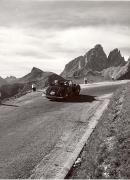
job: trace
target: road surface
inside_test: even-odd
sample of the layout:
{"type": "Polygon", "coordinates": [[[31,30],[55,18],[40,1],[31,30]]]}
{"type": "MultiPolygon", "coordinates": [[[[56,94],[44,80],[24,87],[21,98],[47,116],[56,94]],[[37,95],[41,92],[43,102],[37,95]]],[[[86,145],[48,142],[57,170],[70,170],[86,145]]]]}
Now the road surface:
{"type": "MultiPolygon", "coordinates": [[[[30,177],[33,172],[33,170],[41,161],[45,157],[50,154],[53,155],[53,151],[57,148],[61,141],[67,143],[72,136],[74,132],[79,133],[83,123],[87,126],[88,121],[90,116],[92,116],[95,110],[99,105],[102,101],[97,97],[106,94],[114,92],[120,85],[120,84],[113,85],[91,86],[87,89],[83,89],[79,98],[77,99],[64,102],[58,102],[50,101],[44,97],[40,96],[43,94],[41,92],[31,93],[17,99],[3,103],[0,107],[0,178],[26,178],[30,177]]],[[[73,138],[70,143],[72,144],[73,138]]]]}

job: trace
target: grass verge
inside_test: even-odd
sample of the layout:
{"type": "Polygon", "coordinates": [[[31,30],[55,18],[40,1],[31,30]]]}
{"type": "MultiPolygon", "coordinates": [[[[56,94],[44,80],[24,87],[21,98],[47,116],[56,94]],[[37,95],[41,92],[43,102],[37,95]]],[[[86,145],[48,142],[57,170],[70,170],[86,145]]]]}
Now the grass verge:
{"type": "Polygon", "coordinates": [[[71,169],[69,173],[66,178],[85,179],[91,179],[89,178],[96,179],[115,179],[113,178],[122,179],[130,179],[130,113],[129,109],[130,105],[130,84],[125,85],[127,86],[123,86],[115,92],[106,111],[103,114],[98,124],[93,132],[90,137],[86,145],[83,150],[79,156],[81,159],[81,163],[71,169]]]}

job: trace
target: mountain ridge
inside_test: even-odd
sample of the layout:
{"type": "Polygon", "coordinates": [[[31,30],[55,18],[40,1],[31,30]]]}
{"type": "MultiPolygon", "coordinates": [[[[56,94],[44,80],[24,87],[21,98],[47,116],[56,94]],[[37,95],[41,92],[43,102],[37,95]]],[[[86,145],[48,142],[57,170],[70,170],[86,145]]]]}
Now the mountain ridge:
{"type": "Polygon", "coordinates": [[[5,79],[7,83],[11,83],[17,80],[18,79],[14,76],[7,76],[5,79]]]}
{"type": "Polygon", "coordinates": [[[35,83],[37,87],[38,88],[42,89],[43,88],[46,86],[47,86],[55,80],[64,80],[64,78],[60,76],[55,73],[51,72],[46,72],[41,70],[41,69],[34,67],[33,67],[31,71],[27,74],[24,76],[13,81],[9,83],[7,83],[4,79],[0,78],[7,84],[2,84],[2,86],[0,86],[0,91],[2,95],[2,99],[8,98],[14,96],[21,96],[25,94],[32,89],[32,83],[35,83]]]}
{"type": "Polygon", "coordinates": [[[42,71],[41,69],[34,67],[33,67],[31,71],[31,72],[20,78],[18,80],[19,83],[24,83],[29,85],[33,83],[34,83],[40,88],[42,88],[51,83],[53,83],[51,82],[57,79],[60,80],[62,79],[63,80],[64,78],[60,76],[55,73],[46,71],[42,71]]]}
{"type": "Polygon", "coordinates": [[[0,79],[0,86],[8,84],[16,84],[14,83],[22,84],[27,87],[24,89],[30,89],[32,83],[36,83],[37,87],[42,88],[43,88],[56,79],[60,80],[61,79],[70,79],[75,81],[79,83],[84,83],[83,78],[87,78],[88,82],[93,82],[116,79],[114,80],[123,79],[130,79],[130,58],[128,62],[126,62],[120,51],[116,48],[111,51],[107,57],[106,53],[105,53],[103,48],[100,44],[96,44],[93,48],[89,50],[83,55],[77,57],[66,64],[64,70],[60,73],[62,74],[58,75],[55,73],[51,72],[47,72],[35,67],[33,67],[29,73],[24,76],[20,78],[17,78],[13,76],[7,77],[4,80],[1,76],[0,79]]]}
{"type": "Polygon", "coordinates": [[[0,86],[7,84],[7,81],[0,76],[0,86]]]}
{"type": "MultiPolygon", "coordinates": [[[[93,80],[91,81],[98,81],[109,80],[113,78],[113,72],[116,73],[116,70],[121,68],[127,64],[125,63],[127,63],[122,55],[121,56],[120,50],[119,50],[116,48],[109,52],[108,58],[103,48],[100,44],[98,44],[93,47],[95,48],[90,49],[84,56],[80,56],[68,62],[64,69],[60,75],[65,78],[67,78],[75,80],[81,80],[83,83],[83,78],[85,77],[89,78],[88,79],[90,83],[92,78],[93,80]],[[97,79],[97,75],[98,73],[99,80],[97,79]],[[94,80],[94,76],[95,78],[97,80],[94,80]],[[115,71],[113,70],[116,69],[115,71]],[[73,66],[74,64],[74,68],[73,66]],[[92,77],[93,75],[93,79],[92,77]]],[[[116,77],[115,75],[114,77],[116,77]]]]}

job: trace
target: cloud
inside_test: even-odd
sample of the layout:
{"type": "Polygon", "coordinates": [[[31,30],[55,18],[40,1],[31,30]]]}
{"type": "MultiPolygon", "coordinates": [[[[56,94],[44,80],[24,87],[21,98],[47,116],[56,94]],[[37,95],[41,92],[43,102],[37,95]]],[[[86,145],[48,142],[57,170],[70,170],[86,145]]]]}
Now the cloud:
{"type": "MultiPolygon", "coordinates": [[[[22,0],[20,1],[31,2],[44,2],[48,1],[55,2],[66,2],[66,1],[70,2],[71,1],[69,0],[22,0]]],[[[79,2],[83,1],[86,2],[90,2],[90,1],[90,0],[75,0],[71,0],[73,2],[79,2]]],[[[99,1],[103,1],[104,3],[104,1],[109,2],[114,1],[112,0],[101,0],[99,1]]],[[[95,2],[96,1],[100,2],[98,1],[100,0],[92,0],[91,1],[93,1],[95,2]]],[[[119,2],[119,0],[113,0],[115,1],[119,2]]],[[[125,1],[130,1],[130,0],[122,0],[125,1]]]]}
{"type": "Polygon", "coordinates": [[[35,30],[29,29],[5,28],[0,28],[0,60],[1,64],[0,68],[1,76],[13,72],[13,74],[17,76],[21,76],[30,71],[33,66],[39,67],[45,71],[53,71],[59,74],[63,69],[66,63],[74,58],[78,56],[83,55],[96,44],[102,44],[106,53],[108,54],[110,50],[115,49],[113,48],[118,48],[122,50],[124,56],[128,56],[128,52],[130,55],[130,48],[129,50],[130,45],[129,38],[130,34],[127,28],[123,28],[119,26],[106,26],[108,27],[101,26],[99,27],[88,26],[84,27],[70,28],[63,30],[47,30],[49,31],[38,29],[33,29],[35,30]]]}
{"type": "Polygon", "coordinates": [[[53,2],[30,0],[24,1],[26,0],[2,0],[0,3],[0,10],[1,14],[0,19],[0,75],[6,76],[10,74],[20,77],[29,72],[33,66],[39,67],[45,71],[52,71],[59,73],[62,71],[66,63],[78,56],[83,55],[96,44],[102,44],[107,55],[113,48],[119,48],[124,56],[127,58],[130,54],[130,44],[129,40],[130,34],[129,30],[130,28],[130,10],[129,12],[130,2],[90,2],[82,2],[84,1],[75,2],[71,1],[67,2],[53,2]]]}
{"type": "Polygon", "coordinates": [[[0,25],[24,27],[29,28],[27,27],[38,28],[44,28],[49,29],[47,28],[56,29],[62,29],[70,27],[89,26],[94,25],[92,26],[109,25],[107,24],[116,25],[114,24],[121,25],[130,26],[130,13],[129,9],[130,5],[130,2],[126,2],[122,1],[118,2],[114,1],[109,2],[101,1],[95,2],[97,1],[48,1],[41,1],[33,0],[35,1],[29,0],[25,1],[21,0],[17,1],[17,0],[4,0],[0,2],[0,10],[1,14],[0,19],[0,25]]]}

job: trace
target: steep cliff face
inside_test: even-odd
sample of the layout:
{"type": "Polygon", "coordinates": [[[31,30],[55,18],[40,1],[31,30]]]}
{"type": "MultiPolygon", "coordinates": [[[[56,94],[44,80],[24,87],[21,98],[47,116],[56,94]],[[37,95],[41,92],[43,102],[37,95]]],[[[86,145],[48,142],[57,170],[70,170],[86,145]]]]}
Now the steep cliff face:
{"type": "Polygon", "coordinates": [[[108,65],[107,58],[107,57],[101,45],[96,45],[95,47],[87,52],[84,57],[85,57],[85,65],[86,69],[90,69],[94,71],[101,71],[106,68],[107,68],[107,63],[108,65]]]}
{"type": "Polygon", "coordinates": [[[120,66],[124,66],[126,63],[124,59],[124,56],[123,58],[119,50],[117,48],[115,49],[109,53],[108,60],[108,67],[115,67],[120,66]]]}
{"type": "Polygon", "coordinates": [[[100,71],[105,68],[107,67],[107,57],[101,45],[96,45],[93,49],[89,50],[84,56],[80,56],[71,61],[66,65],[64,70],[61,74],[62,77],[67,77],[65,78],[72,77],[78,77],[78,76],[80,77],[86,74],[87,74],[87,72],[91,70],[94,71],[100,71]]]}
{"type": "MultiPolygon", "coordinates": [[[[120,52],[117,48],[113,50],[109,53],[108,58],[107,57],[104,51],[102,46],[99,44],[93,48],[88,51],[84,56],[80,56],[77,58],[71,61],[66,65],[64,71],[60,75],[66,78],[78,79],[82,79],[85,77],[86,77],[91,80],[92,79],[96,81],[113,79],[117,79],[117,77],[121,77],[120,76],[118,72],[120,72],[122,75],[124,70],[126,73],[126,69],[128,69],[124,57],[123,58],[120,52]]],[[[129,73],[128,72],[127,77],[129,77],[129,73]]]]}
{"type": "Polygon", "coordinates": [[[73,77],[75,72],[79,70],[79,71],[83,68],[85,64],[85,60],[84,56],[80,56],[71,61],[67,64],[66,65],[62,73],[61,72],[61,76],[65,78],[72,77],[73,77]]]}

